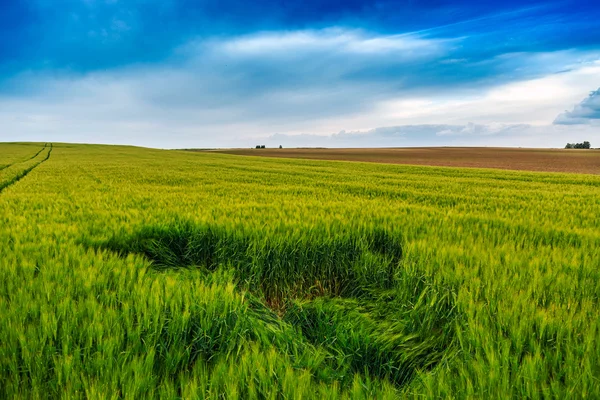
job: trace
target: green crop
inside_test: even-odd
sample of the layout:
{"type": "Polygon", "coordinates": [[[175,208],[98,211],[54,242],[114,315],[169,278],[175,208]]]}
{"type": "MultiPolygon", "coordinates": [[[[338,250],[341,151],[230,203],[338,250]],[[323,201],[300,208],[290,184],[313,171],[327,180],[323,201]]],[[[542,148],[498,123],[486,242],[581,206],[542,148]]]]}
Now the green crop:
{"type": "Polygon", "coordinates": [[[47,144],[38,148],[30,146],[22,145],[0,145],[0,150],[5,150],[8,155],[4,157],[0,166],[0,192],[9,186],[15,183],[26,175],[37,166],[48,159],[52,150],[52,145],[47,144]],[[15,153],[11,152],[13,146],[15,147],[15,153]],[[32,150],[35,150],[32,155],[32,150]]]}
{"type": "Polygon", "coordinates": [[[44,146],[44,144],[34,143],[0,143],[0,170],[4,169],[13,164],[22,162],[35,156],[44,146]]]}
{"type": "Polygon", "coordinates": [[[599,176],[260,158],[110,146],[51,144],[0,144],[0,398],[294,398],[600,398],[600,180],[599,176]]]}

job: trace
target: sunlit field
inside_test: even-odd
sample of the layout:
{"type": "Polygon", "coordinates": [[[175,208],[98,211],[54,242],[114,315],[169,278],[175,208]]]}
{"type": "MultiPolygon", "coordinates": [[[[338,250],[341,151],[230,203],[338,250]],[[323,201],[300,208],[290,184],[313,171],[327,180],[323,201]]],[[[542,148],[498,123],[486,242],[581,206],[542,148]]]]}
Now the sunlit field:
{"type": "Polygon", "coordinates": [[[600,176],[332,161],[263,158],[128,147],[39,143],[0,145],[0,398],[90,398],[94,399],[199,398],[488,398],[600,398],[600,176]]]}

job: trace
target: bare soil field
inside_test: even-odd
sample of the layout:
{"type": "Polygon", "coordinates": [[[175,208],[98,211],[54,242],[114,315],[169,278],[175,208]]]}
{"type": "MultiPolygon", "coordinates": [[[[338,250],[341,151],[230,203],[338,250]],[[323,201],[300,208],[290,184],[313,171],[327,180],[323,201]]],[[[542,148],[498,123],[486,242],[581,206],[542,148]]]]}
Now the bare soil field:
{"type": "Polygon", "coordinates": [[[501,148],[447,147],[424,147],[420,148],[303,148],[277,149],[245,149],[215,150],[221,153],[250,156],[314,159],[323,160],[336,160],[419,165],[462,167],[489,168],[516,170],[575,173],[600,174],[600,150],[501,148]]]}

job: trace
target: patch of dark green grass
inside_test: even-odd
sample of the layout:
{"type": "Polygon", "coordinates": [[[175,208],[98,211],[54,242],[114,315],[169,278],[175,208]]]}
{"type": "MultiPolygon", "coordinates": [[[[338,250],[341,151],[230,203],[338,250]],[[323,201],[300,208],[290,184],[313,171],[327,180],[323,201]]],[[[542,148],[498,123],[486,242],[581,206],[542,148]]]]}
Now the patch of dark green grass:
{"type": "Polygon", "coordinates": [[[431,369],[446,357],[453,344],[458,313],[454,305],[454,289],[434,284],[403,265],[402,238],[384,229],[359,230],[355,233],[331,235],[328,229],[272,234],[254,231],[248,232],[218,225],[196,225],[186,221],[170,225],[145,227],[133,234],[116,236],[92,246],[113,251],[123,256],[133,252],[146,256],[158,271],[173,271],[179,269],[199,270],[210,276],[219,271],[229,271],[237,290],[244,294],[244,305],[224,314],[213,324],[200,314],[191,316],[185,327],[168,326],[160,334],[160,362],[169,364],[171,355],[186,351],[185,357],[178,355],[179,364],[172,364],[172,373],[188,367],[200,356],[205,360],[238,352],[240,340],[274,347],[321,379],[334,379],[345,385],[351,383],[353,375],[357,373],[388,380],[398,386],[408,384],[417,372],[431,369]]]}
{"type": "Polygon", "coordinates": [[[107,241],[94,246],[115,251],[122,255],[133,253],[143,254],[152,261],[154,269],[185,268],[196,267],[212,271],[222,265],[231,266],[244,286],[263,295],[269,301],[280,301],[285,298],[328,294],[337,296],[352,297],[370,287],[389,288],[402,258],[402,249],[400,241],[385,230],[375,230],[359,234],[349,234],[337,236],[314,232],[310,235],[295,232],[288,235],[264,235],[259,232],[248,233],[216,225],[195,225],[185,222],[167,226],[145,227],[133,235],[125,236],[114,236],[107,241]]]}

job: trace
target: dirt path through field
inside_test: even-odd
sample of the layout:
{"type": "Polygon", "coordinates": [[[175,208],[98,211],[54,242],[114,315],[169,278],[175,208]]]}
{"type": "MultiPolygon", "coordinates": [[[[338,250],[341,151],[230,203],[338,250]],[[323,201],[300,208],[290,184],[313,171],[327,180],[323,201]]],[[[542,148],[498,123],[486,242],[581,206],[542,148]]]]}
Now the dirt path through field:
{"type": "Polygon", "coordinates": [[[221,153],[252,156],[354,161],[439,166],[490,168],[516,170],[600,174],[600,150],[542,149],[508,148],[433,147],[426,148],[355,148],[332,149],[326,148],[302,149],[246,149],[214,150],[221,153]]]}

